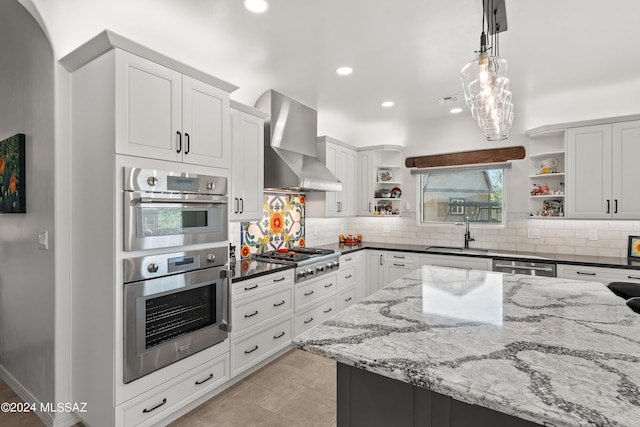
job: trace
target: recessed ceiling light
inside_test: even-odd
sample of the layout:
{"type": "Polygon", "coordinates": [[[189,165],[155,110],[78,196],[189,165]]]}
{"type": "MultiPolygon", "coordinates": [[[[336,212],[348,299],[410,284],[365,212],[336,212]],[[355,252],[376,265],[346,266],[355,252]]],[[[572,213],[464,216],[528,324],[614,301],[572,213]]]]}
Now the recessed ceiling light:
{"type": "Polygon", "coordinates": [[[248,10],[254,13],[261,13],[265,12],[268,8],[268,4],[266,0],[243,0],[243,6],[248,10]]]}
{"type": "Polygon", "coordinates": [[[464,109],[458,107],[456,108],[452,108],[450,111],[450,113],[455,114],[462,112],[463,110],[464,109]]]}
{"type": "Polygon", "coordinates": [[[348,75],[352,74],[353,70],[352,68],[347,66],[343,66],[336,69],[336,73],[340,75],[348,75]]]}
{"type": "Polygon", "coordinates": [[[383,107],[388,107],[386,108],[394,106],[394,102],[392,101],[385,101],[381,103],[382,108],[383,107]]]}

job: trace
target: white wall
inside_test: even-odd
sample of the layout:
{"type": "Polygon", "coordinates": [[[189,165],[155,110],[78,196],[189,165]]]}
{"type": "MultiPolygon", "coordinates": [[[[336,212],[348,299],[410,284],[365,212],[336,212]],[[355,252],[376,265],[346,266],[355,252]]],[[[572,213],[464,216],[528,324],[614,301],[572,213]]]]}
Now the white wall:
{"type": "Polygon", "coordinates": [[[0,371],[9,381],[13,381],[39,401],[54,402],[54,255],[53,246],[55,241],[54,216],[54,110],[53,56],[48,41],[37,23],[17,1],[0,1],[0,52],[2,59],[0,70],[0,140],[18,133],[26,133],[26,170],[27,214],[0,214],[0,371]],[[49,231],[49,251],[38,249],[37,232],[49,231]]]}

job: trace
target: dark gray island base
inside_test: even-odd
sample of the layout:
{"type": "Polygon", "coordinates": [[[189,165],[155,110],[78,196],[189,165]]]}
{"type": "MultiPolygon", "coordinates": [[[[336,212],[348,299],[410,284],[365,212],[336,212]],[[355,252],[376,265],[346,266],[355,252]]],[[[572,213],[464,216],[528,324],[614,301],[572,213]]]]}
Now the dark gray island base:
{"type": "Polygon", "coordinates": [[[337,426],[342,427],[509,427],[535,427],[540,425],[496,411],[456,400],[444,395],[400,381],[368,372],[342,363],[337,363],[337,426]]]}
{"type": "Polygon", "coordinates": [[[640,427],[640,318],[602,283],[441,267],[425,266],[399,279],[295,338],[294,345],[303,350],[335,359],[338,364],[338,426],[392,426],[475,427],[479,426],[640,427]]]}

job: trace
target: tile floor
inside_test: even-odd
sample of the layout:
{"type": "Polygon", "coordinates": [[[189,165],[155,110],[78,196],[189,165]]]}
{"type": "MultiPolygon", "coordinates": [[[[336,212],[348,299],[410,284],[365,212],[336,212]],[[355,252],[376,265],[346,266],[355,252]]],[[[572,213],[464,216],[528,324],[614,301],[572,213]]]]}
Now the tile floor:
{"type": "Polygon", "coordinates": [[[336,366],[334,360],[297,350],[292,350],[238,383],[229,389],[201,405],[169,425],[171,427],[247,427],[251,426],[268,427],[336,427],[336,366]]]}
{"type": "MultiPolygon", "coordinates": [[[[292,350],[170,424],[171,427],[336,427],[336,361],[298,350],[292,350]]],[[[0,427],[40,427],[44,425],[35,413],[0,413],[0,427]]],[[[22,400],[0,379],[0,402],[18,402],[22,400]]],[[[82,427],[79,423],[75,427],[82,427]]]]}

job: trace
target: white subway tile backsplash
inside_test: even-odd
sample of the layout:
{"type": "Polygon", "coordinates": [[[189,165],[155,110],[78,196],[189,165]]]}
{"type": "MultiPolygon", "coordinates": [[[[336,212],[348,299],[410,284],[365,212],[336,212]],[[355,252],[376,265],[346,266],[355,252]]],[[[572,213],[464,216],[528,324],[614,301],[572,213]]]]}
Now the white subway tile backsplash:
{"type": "MultiPolygon", "coordinates": [[[[488,228],[471,225],[471,234],[475,240],[471,246],[489,249],[512,250],[531,252],[626,257],[628,235],[640,235],[640,221],[607,221],[530,219],[525,213],[508,213],[507,228],[488,228]],[[540,232],[540,239],[527,239],[527,228],[537,228],[540,232]],[[590,230],[598,230],[598,241],[588,241],[590,230]]],[[[333,218],[306,218],[306,235],[307,247],[337,242],[339,234],[353,234],[362,233],[364,242],[400,243],[421,245],[462,246],[464,230],[462,226],[418,226],[414,216],[389,218],[371,217],[333,218]],[[391,233],[383,233],[383,225],[391,225],[391,233]],[[340,224],[344,230],[340,233],[340,224]]]]}

